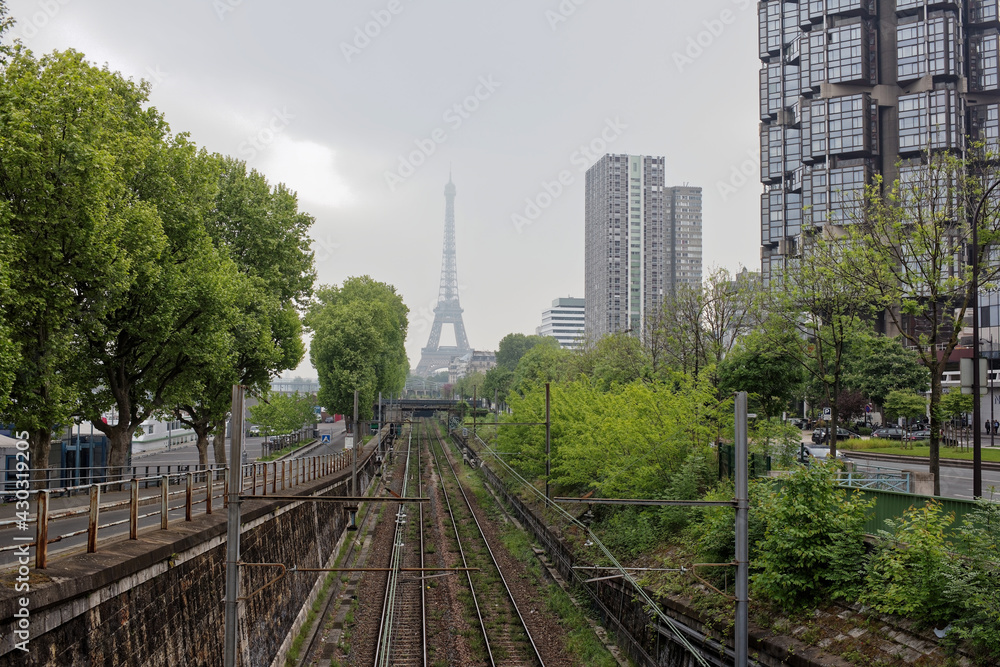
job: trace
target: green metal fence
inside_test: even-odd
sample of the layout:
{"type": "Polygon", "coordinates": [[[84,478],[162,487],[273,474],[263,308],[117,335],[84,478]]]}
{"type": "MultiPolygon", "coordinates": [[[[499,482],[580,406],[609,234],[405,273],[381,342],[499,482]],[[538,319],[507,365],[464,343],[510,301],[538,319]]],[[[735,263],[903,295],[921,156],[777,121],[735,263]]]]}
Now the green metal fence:
{"type": "MultiPolygon", "coordinates": [[[[718,469],[719,479],[726,477],[733,478],[735,471],[735,446],[722,444],[718,450],[718,469]]],[[[771,457],[758,454],[751,454],[748,463],[749,478],[766,477],[771,469],[771,457]]]]}
{"type": "Polygon", "coordinates": [[[965,515],[973,511],[977,505],[974,501],[940,497],[920,495],[883,490],[874,490],[847,488],[849,494],[861,494],[866,498],[876,498],[872,514],[865,525],[865,532],[874,535],[880,530],[887,529],[885,519],[898,519],[902,517],[904,512],[911,507],[922,507],[927,501],[932,499],[938,501],[943,507],[945,513],[954,513],[956,519],[951,525],[949,532],[953,535],[963,522],[965,515]]]}

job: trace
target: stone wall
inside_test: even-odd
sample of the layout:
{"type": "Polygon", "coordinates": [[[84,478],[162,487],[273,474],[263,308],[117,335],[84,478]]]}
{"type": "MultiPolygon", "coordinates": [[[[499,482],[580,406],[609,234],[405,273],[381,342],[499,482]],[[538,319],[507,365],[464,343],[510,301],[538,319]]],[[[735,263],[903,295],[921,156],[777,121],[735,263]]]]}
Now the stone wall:
{"type": "MultiPolygon", "coordinates": [[[[166,531],[152,530],[140,534],[140,540],[113,542],[96,554],[80,554],[54,560],[46,570],[31,570],[31,593],[17,593],[6,580],[0,598],[0,665],[19,664],[57,667],[94,665],[151,666],[223,665],[226,512],[216,512],[187,523],[179,522],[166,531]],[[15,648],[13,632],[19,596],[30,598],[30,637],[27,654],[15,648]]],[[[341,503],[277,502],[262,498],[243,502],[242,512],[241,561],[248,563],[273,563],[312,568],[329,566],[345,533],[346,517],[341,503]]],[[[305,607],[317,590],[324,573],[291,573],[267,586],[283,572],[278,567],[241,567],[241,595],[250,597],[241,603],[240,664],[246,666],[271,665],[289,644],[305,615],[305,607]]],[[[349,495],[349,469],[295,490],[288,495],[349,495]]],[[[376,470],[375,448],[366,448],[359,466],[359,488],[366,489],[376,470]]]]}

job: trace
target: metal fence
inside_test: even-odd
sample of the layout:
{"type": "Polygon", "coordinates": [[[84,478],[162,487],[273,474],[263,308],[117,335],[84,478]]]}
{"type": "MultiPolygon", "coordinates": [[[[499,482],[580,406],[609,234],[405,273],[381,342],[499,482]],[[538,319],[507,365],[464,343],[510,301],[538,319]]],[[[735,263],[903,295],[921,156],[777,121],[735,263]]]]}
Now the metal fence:
{"type": "Polygon", "coordinates": [[[941,504],[946,513],[954,513],[955,519],[950,528],[950,535],[954,535],[958,528],[963,523],[965,516],[975,510],[977,505],[975,501],[933,496],[919,495],[888,490],[848,488],[848,492],[852,494],[862,494],[867,498],[875,498],[875,503],[872,514],[868,519],[865,525],[865,533],[875,535],[880,530],[886,530],[885,519],[897,520],[902,517],[905,511],[912,507],[920,507],[930,500],[934,500],[941,504]]]}
{"type": "MultiPolygon", "coordinates": [[[[720,444],[718,447],[718,475],[719,479],[726,477],[732,479],[735,473],[735,447],[731,445],[720,444]]],[[[760,454],[755,454],[751,453],[749,461],[749,467],[748,469],[750,478],[762,477],[766,477],[771,469],[772,463],[771,457],[760,454]]]]}
{"type": "Polygon", "coordinates": [[[841,486],[869,490],[895,491],[905,493],[910,493],[912,489],[912,481],[910,472],[888,469],[880,469],[876,467],[862,470],[845,470],[837,473],[838,482],[841,486]]]}
{"type": "MultiPolygon", "coordinates": [[[[5,493],[14,501],[15,519],[0,520],[0,529],[14,527],[27,532],[29,525],[35,525],[35,540],[28,543],[28,538],[14,540],[16,544],[0,548],[0,552],[35,547],[35,567],[46,568],[48,545],[87,533],[87,553],[97,553],[99,530],[129,523],[129,540],[138,539],[138,520],[159,515],[161,531],[169,527],[169,512],[183,509],[186,521],[191,521],[197,507],[202,507],[202,514],[211,514],[221,495],[223,508],[228,506],[228,466],[211,465],[194,471],[168,470],[178,466],[161,466],[168,469],[155,475],[139,476],[135,474],[140,467],[126,469],[135,476],[128,478],[118,475],[115,479],[90,484],[38,490],[21,490],[5,493]],[[50,498],[56,494],[75,495],[89,494],[89,504],[53,513],[49,510],[50,498]],[[88,527],[49,537],[50,525],[57,521],[88,515],[88,527]],[[129,512],[129,517],[100,524],[101,513],[126,508],[129,512]],[[106,503],[101,502],[102,494],[125,492],[129,495],[106,503]],[[141,495],[139,489],[158,488],[158,493],[141,495]],[[140,515],[140,507],[151,507],[151,511],[140,515]],[[184,500],[174,506],[170,503],[180,497],[184,500]],[[183,486],[177,490],[170,490],[176,486],[183,486]]],[[[345,469],[350,465],[350,450],[334,454],[241,465],[241,494],[267,496],[345,469]]]]}

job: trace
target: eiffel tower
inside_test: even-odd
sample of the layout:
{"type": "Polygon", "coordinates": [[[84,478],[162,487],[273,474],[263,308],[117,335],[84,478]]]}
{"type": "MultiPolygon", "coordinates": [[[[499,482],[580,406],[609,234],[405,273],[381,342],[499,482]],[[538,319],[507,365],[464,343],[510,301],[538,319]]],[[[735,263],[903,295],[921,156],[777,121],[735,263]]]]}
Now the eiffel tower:
{"type": "Polygon", "coordinates": [[[449,181],[445,188],[446,205],[444,239],[441,274],[438,301],[434,311],[435,316],[427,345],[422,350],[421,359],[414,373],[419,376],[426,376],[438,369],[448,366],[452,359],[472,352],[465,332],[458,292],[454,205],[456,190],[449,174],[449,181]],[[442,324],[453,324],[456,346],[440,346],[442,324]]]}

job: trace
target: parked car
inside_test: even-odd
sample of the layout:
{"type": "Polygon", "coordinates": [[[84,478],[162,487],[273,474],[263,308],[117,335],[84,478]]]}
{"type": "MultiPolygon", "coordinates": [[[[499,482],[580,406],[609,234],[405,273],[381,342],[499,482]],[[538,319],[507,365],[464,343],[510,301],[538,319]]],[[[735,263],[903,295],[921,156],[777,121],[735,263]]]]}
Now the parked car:
{"type": "Polygon", "coordinates": [[[908,439],[912,441],[919,440],[929,440],[931,436],[931,430],[928,428],[925,428],[912,431],[908,434],[908,439]]]}
{"type": "Polygon", "coordinates": [[[248,431],[248,436],[255,437],[260,435],[260,428],[256,425],[251,425],[248,431]]]}
{"type": "Polygon", "coordinates": [[[329,416],[325,418],[325,423],[334,423],[334,417],[330,416],[329,416]]]}
{"type": "Polygon", "coordinates": [[[904,429],[897,427],[885,427],[873,431],[872,436],[874,438],[901,440],[907,437],[904,429]]]}
{"type": "MultiPolygon", "coordinates": [[[[812,441],[817,444],[828,442],[828,428],[825,427],[814,429],[812,436],[812,441]]],[[[844,428],[838,426],[837,433],[837,437],[838,441],[843,440],[859,438],[859,435],[844,428]]]]}
{"type": "Polygon", "coordinates": [[[788,423],[793,425],[803,430],[807,428],[809,424],[809,420],[805,418],[788,418],[788,423]]]}

